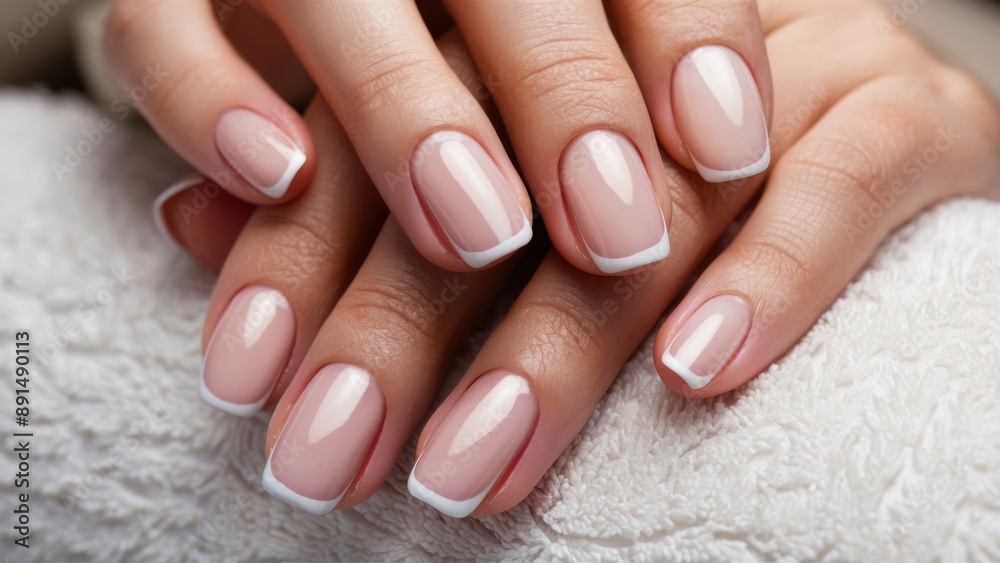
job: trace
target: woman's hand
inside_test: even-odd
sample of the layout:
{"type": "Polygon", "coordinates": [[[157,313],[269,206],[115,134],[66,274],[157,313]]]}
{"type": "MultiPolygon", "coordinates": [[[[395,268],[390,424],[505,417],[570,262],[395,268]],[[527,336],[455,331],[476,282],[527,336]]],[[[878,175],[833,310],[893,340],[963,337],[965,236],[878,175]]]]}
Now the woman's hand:
{"type": "MultiPolygon", "coordinates": [[[[969,76],[936,60],[915,39],[901,31],[883,36],[885,11],[878,3],[799,3],[765,0],[760,3],[775,86],[775,123],[771,150],[777,164],[742,231],[711,262],[661,328],[655,344],[656,366],[669,387],[686,396],[707,397],[731,390],[759,373],[794,344],[829,306],[889,232],[931,204],[955,195],[995,194],[1000,181],[1000,119],[991,99],[969,76]]],[[[676,247],[671,263],[621,278],[598,277],[579,271],[556,252],[550,252],[453,391],[427,422],[420,439],[409,488],[414,495],[453,516],[494,514],[514,506],[525,497],[585,423],[622,366],[733,222],[758,197],[763,178],[710,186],[669,160],[663,162],[676,212],[672,232],[676,247]]],[[[284,244],[267,249],[272,236],[242,235],[221,277],[206,328],[215,330],[222,311],[241,287],[266,281],[273,271],[296,282],[284,291],[298,322],[309,318],[308,326],[294,334],[290,365],[299,369],[278,403],[268,434],[267,490],[296,505],[316,512],[358,503],[376,490],[429,403],[470,312],[487,304],[506,273],[498,270],[456,277],[416,259],[390,221],[348,292],[327,318],[330,295],[342,291],[341,278],[305,265],[330,263],[322,245],[284,244]],[[338,471],[317,471],[321,464],[335,462],[338,471]],[[461,286],[458,297],[444,291],[461,286]]],[[[307,240],[324,240],[337,225],[309,220],[323,214],[297,202],[280,220],[252,219],[251,227],[302,232],[307,240]]],[[[339,173],[359,177],[347,161],[339,173]]],[[[458,45],[445,43],[446,53],[458,53],[458,45]]],[[[264,218],[279,208],[258,210],[264,218]]]]}
{"type": "Polygon", "coordinates": [[[142,82],[152,64],[168,75],[138,103],[150,123],[174,149],[236,196],[261,205],[287,202],[308,184],[316,158],[306,126],[247,60],[275,67],[274,60],[288,60],[293,76],[299,59],[328,102],[393,215],[420,253],[435,265],[459,272],[486,267],[525,245],[531,237],[531,208],[522,180],[476,95],[493,95],[521,171],[535,197],[554,245],[572,265],[592,273],[619,274],[662,260],[669,252],[670,184],[660,164],[657,137],[676,162],[714,182],[747,177],[765,170],[769,161],[767,125],[771,107],[770,77],[756,5],[753,0],[676,2],[613,0],[604,5],[598,0],[521,1],[442,0],[461,31],[484,78],[471,92],[442,57],[414,0],[256,0],[257,20],[242,8],[216,14],[210,1],[119,0],[108,20],[108,52],[126,89],[142,82]],[[259,34],[238,53],[229,36],[243,37],[237,18],[249,19],[259,34]],[[263,57],[261,45],[273,45],[273,57],[263,57]]]}

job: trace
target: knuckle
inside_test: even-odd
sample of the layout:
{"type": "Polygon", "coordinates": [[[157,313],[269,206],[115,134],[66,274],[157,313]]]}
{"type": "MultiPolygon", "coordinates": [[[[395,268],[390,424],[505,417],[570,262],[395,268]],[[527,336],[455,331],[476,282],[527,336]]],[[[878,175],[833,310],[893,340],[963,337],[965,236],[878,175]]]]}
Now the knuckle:
{"type": "Polygon", "coordinates": [[[352,325],[366,328],[356,332],[355,344],[365,357],[376,363],[381,363],[402,356],[406,351],[421,350],[443,352],[442,342],[449,340],[445,323],[435,322],[442,312],[432,308],[430,304],[437,303],[443,290],[443,282],[415,261],[401,260],[396,263],[387,263],[377,271],[358,279],[351,287],[338,306],[339,311],[352,325]]]}
{"type": "MultiPolygon", "coordinates": [[[[799,285],[808,278],[812,268],[809,259],[808,247],[794,242],[794,238],[778,234],[786,229],[778,228],[741,242],[734,259],[741,265],[741,270],[748,273],[748,280],[757,279],[751,272],[759,272],[764,271],[768,273],[767,279],[782,280],[782,285],[787,287],[799,285]]],[[[793,232],[798,228],[792,227],[785,234],[793,232]]]]}
{"type": "Polygon", "coordinates": [[[634,11],[637,21],[646,21],[655,26],[665,26],[670,30],[671,44],[680,54],[696,46],[730,37],[742,32],[748,27],[745,22],[760,18],[754,0],[734,0],[725,2],[725,10],[720,10],[719,4],[700,0],[638,0],[634,11]]]}
{"type": "Polygon", "coordinates": [[[260,256],[270,257],[266,264],[268,278],[279,280],[287,287],[299,287],[315,283],[315,279],[326,279],[325,272],[346,271],[348,258],[345,244],[335,236],[331,229],[316,218],[301,213],[291,214],[275,207],[255,216],[254,232],[259,233],[257,240],[261,246],[258,251],[260,256]]]}
{"type": "Polygon", "coordinates": [[[545,292],[525,298],[518,303],[518,316],[525,326],[531,326],[530,336],[519,356],[520,362],[529,372],[544,376],[546,367],[551,361],[559,365],[568,354],[598,355],[604,357],[601,340],[595,337],[600,327],[594,319],[596,310],[592,305],[594,298],[587,289],[568,280],[562,280],[545,292]]]}
{"type": "Polygon", "coordinates": [[[155,90],[151,91],[148,99],[155,105],[158,111],[167,116],[178,114],[190,114],[192,94],[203,99],[210,99],[218,92],[234,89],[238,81],[232,63],[216,56],[187,60],[184,66],[171,73],[155,90]]]}
{"type": "MultiPolygon", "coordinates": [[[[796,145],[776,167],[775,173],[791,179],[800,187],[797,193],[810,193],[819,205],[843,200],[846,194],[855,204],[862,205],[877,201],[876,191],[889,173],[888,164],[883,162],[878,156],[885,153],[886,147],[867,147],[861,135],[853,139],[828,134],[805,138],[796,145]]],[[[888,135],[882,138],[891,139],[895,135],[888,135]]]]}
{"type": "Polygon", "coordinates": [[[372,50],[374,54],[368,58],[364,67],[357,67],[351,74],[357,77],[346,86],[342,101],[346,121],[354,124],[366,122],[385,111],[405,111],[408,106],[420,107],[422,114],[442,119],[448,118],[453,112],[454,98],[442,92],[442,84],[448,84],[452,82],[439,65],[419,54],[395,50],[391,45],[386,47],[372,50]],[[434,116],[434,112],[446,112],[446,115],[434,116]],[[442,96],[441,100],[434,100],[435,95],[442,96]]]}
{"type": "Polygon", "coordinates": [[[600,120],[599,113],[617,115],[622,99],[636,96],[634,82],[624,62],[590,37],[553,37],[551,32],[540,41],[525,47],[512,61],[503,83],[511,101],[522,107],[529,105],[577,117],[582,122],[600,120]]]}

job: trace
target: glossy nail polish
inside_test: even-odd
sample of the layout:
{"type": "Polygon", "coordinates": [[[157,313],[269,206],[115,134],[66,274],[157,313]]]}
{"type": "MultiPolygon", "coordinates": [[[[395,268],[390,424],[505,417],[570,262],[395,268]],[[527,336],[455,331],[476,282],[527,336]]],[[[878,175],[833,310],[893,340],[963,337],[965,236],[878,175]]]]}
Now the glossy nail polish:
{"type": "Polygon", "coordinates": [[[431,134],[417,145],[411,158],[411,175],[415,187],[427,211],[458,254],[470,267],[481,268],[511,253],[527,244],[532,236],[531,226],[496,163],[479,143],[467,135],[452,131],[440,131],[431,134]]]}
{"type": "Polygon", "coordinates": [[[769,166],[770,152],[766,120],[760,95],[750,69],[740,55],[730,48],[719,45],[705,45],[688,52],[676,65],[672,79],[672,101],[675,119],[681,138],[689,150],[697,170],[704,180],[715,183],[745,178],[761,173],[769,166]]]}
{"type": "Polygon", "coordinates": [[[327,513],[335,508],[349,488],[368,453],[385,417],[385,400],[378,382],[365,370],[348,364],[329,364],[318,371],[296,403],[269,456],[262,479],[263,488],[273,496],[300,509],[317,515],[327,513]]]}
{"type": "Polygon", "coordinates": [[[235,295],[219,322],[207,348],[200,379],[199,394],[204,402],[225,412],[239,416],[251,416],[259,412],[285,367],[294,344],[295,316],[286,298],[279,291],[263,286],[256,285],[247,287],[235,295]]]}
{"type": "Polygon", "coordinates": [[[417,460],[408,480],[408,489],[411,494],[449,516],[461,518],[473,512],[508,469],[515,458],[524,448],[533,432],[539,415],[538,402],[526,379],[512,373],[499,370],[482,375],[466,390],[437,427],[417,460]]]}
{"type": "Polygon", "coordinates": [[[749,305],[740,297],[733,295],[720,295],[707,300],[685,321],[667,345],[661,359],[662,363],[679,376],[693,389],[700,389],[707,385],[740,347],[748,334],[751,324],[751,311],[749,305]]]}
{"type": "Polygon", "coordinates": [[[665,222],[644,163],[632,142],[620,133],[606,130],[593,130],[578,136],[566,147],[560,162],[560,175],[563,193],[576,228],[594,264],[604,273],[618,273],[662,260],[669,254],[670,246],[665,222]]]}
{"type": "Polygon", "coordinates": [[[237,108],[225,112],[216,124],[215,137],[217,148],[230,165],[249,183],[266,196],[276,199],[283,197],[306,159],[305,153],[275,124],[260,114],[247,109],[237,108]]]}

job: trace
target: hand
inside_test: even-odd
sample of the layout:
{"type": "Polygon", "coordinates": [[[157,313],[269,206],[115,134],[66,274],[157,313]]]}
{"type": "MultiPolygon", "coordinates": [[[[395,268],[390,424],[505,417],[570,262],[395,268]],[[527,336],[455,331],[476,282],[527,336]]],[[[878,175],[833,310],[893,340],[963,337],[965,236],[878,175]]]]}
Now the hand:
{"type": "MultiPolygon", "coordinates": [[[[599,0],[493,2],[489,0],[443,0],[468,44],[487,85],[470,91],[447,65],[413,0],[319,1],[258,0],[255,41],[242,49],[250,60],[286,60],[292,50],[325,97],[390,210],[421,254],[435,265],[458,272],[488,267],[527,243],[531,236],[530,202],[519,175],[475,94],[492,92],[519,164],[539,207],[554,245],[572,265],[592,273],[620,274],[663,259],[669,253],[669,181],[660,165],[656,136],[678,163],[717,183],[763,172],[769,161],[767,126],[771,105],[770,78],[755,1],[685,2],[608,1],[608,14],[599,0]],[[616,42],[612,25],[624,41],[616,42]]],[[[108,52],[125,88],[140,83],[154,62],[168,74],[164,82],[139,101],[140,109],[166,141],[191,163],[239,197],[256,204],[285,203],[307,186],[316,157],[304,124],[231,44],[225,32],[241,37],[235,15],[226,13],[221,30],[207,1],[119,0],[108,20],[108,52]],[[232,169],[243,179],[229,183],[232,169]]]]}
{"type": "MultiPolygon", "coordinates": [[[[990,99],[970,77],[937,61],[913,38],[901,32],[884,37],[877,22],[887,14],[877,3],[856,3],[846,12],[837,4],[760,2],[777,91],[772,152],[778,164],[744,228],[710,264],[661,329],[656,341],[657,368],[672,389],[688,396],[711,396],[739,386],[782,355],[824,312],[888,232],[925,207],[952,195],[985,194],[1000,178],[995,156],[1000,145],[1000,119],[990,99]],[[670,364],[691,372],[685,380],[661,363],[665,350],[670,364]]],[[[499,513],[521,501],[580,430],[625,361],[733,221],[756,198],[761,178],[711,187],[665,161],[677,213],[672,232],[678,244],[671,265],[620,278],[593,277],[574,268],[558,254],[550,252],[459,383],[423,428],[410,487],[413,494],[453,516],[499,513]]],[[[376,490],[429,401],[462,324],[467,310],[486,302],[496,282],[494,270],[459,279],[474,297],[442,308],[432,307],[449,274],[399,257],[379,264],[401,264],[406,274],[378,275],[380,297],[337,306],[279,402],[269,430],[269,491],[313,511],[358,503],[376,490]],[[357,441],[332,433],[313,446],[302,431],[345,418],[357,441]],[[319,459],[332,455],[353,461],[338,472],[314,472],[319,459]],[[343,405],[379,405],[372,381],[378,384],[385,408],[350,409],[343,405]],[[368,381],[363,393],[350,382],[368,381]],[[329,396],[331,408],[316,398],[329,396]],[[338,383],[340,395],[327,394],[338,383]]],[[[247,246],[245,261],[274,259],[298,266],[316,249],[293,244],[271,253],[247,246]]],[[[212,328],[237,282],[217,292],[208,326],[212,328]]],[[[316,317],[323,307],[304,300],[291,306],[316,317]]],[[[259,280],[263,272],[296,272],[279,264],[238,281],[259,280]]],[[[311,333],[297,332],[295,347],[304,346],[311,333]]],[[[351,285],[371,295],[364,277],[351,285]]],[[[292,215],[274,224],[295,225],[292,215]]],[[[360,273],[383,273],[366,265],[360,273]]]]}
{"type": "MultiPolygon", "coordinates": [[[[655,342],[656,368],[671,389],[689,397],[708,397],[729,391],[751,379],[784,354],[826,311],[888,233],[933,203],[958,195],[1000,196],[1000,116],[990,96],[968,75],[937,60],[915,38],[901,30],[884,36],[882,23],[891,21],[885,7],[875,2],[840,3],[761,0],[760,6],[776,93],[771,150],[776,163],[761,197],[741,231],[711,262],[661,328],[655,342]]],[[[496,514],[523,500],[585,423],[626,359],[738,215],[745,211],[764,184],[761,178],[709,187],[667,161],[675,213],[671,231],[676,247],[670,265],[619,279],[597,278],[580,273],[550,253],[462,379],[422,429],[409,490],[452,516],[496,514]],[[519,374],[521,381],[497,374],[519,374]]]]}

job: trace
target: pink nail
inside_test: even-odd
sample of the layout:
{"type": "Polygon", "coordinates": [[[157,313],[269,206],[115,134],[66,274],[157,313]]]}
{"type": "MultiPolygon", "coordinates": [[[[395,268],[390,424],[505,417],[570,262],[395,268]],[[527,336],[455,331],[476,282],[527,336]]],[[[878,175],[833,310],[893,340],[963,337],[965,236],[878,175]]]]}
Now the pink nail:
{"type": "Polygon", "coordinates": [[[472,513],[507,470],[514,459],[524,447],[534,430],[539,414],[538,402],[528,383],[523,377],[497,369],[480,377],[465,392],[448,413],[434,432],[417,461],[408,479],[408,489],[411,494],[449,516],[461,518],[472,513]]]}
{"type": "Polygon", "coordinates": [[[215,140],[220,153],[239,174],[262,193],[274,199],[279,199],[284,196],[296,174],[305,162],[305,153],[274,123],[257,113],[247,109],[239,108],[227,111],[220,117],[215,130],[215,140]]]}
{"type": "Polygon", "coordinates": [[[274,497],[312,514],[325,514],[336,507],[355,478],[383,422],[385,414],[385,400],[379,385],[373,377],[363,369],[345,364],[330,364],[319,370],[295,404],[267,462],[262,479],[263,488],[274,497]]]}
{"type": "Polygon", "coordinates": [[[472,268],[481,268],[511,253],[527,244],[532,236],[531,226],[499,168],[482,146],[468,135],[451,131],[440,131],[431,134],[417,145],[411,158],[411,174],[416,188],[428,211],[458,255],[472,268]]]}
{"type": "Polygon", "coordinates": [[[239,416],[251,416],[260,411],[286,365],[294,343],[295,317],[289,303],[279,291],[263,286],[250,286],[237,293],[223,315],[208,346],[201,374],[199,393],[204,402],[225,412],[239,416]]]}
{"type": "Polygon", "coordinates": [[[689,150],[697,170],[704,180],[715,183],[750,177],[764,171],[770,163],[770,152],[766,120],[759,92],[750,69],[738,53],[727,47],[716,45],[707,45],[689,51],[675,66],[672,82],[672,101],[676,122],[683,141],[689,150]]]}
{"type": "Polygon", "coordinates": [[[706,301],[685,321],[678,332],[667,345],[661,359],[664,365],[681,377],[693,389],[700,389],[708,384],[741,345],[749,332],[751,321],[751,309],[742,298],[732,295],[720,295],[706,301]]]}
{"type": "Polygon", "coordinates": [[[569,143],[561,159],[560,172],[563,191],[576,227],[593,262],[603,273],[618,273],[659,261],[667,257],[670,248],[666,225],[649,177],[641,157],[632,142],[620,133],[603,130],[596,130],[582,134],[569,143]]]}

